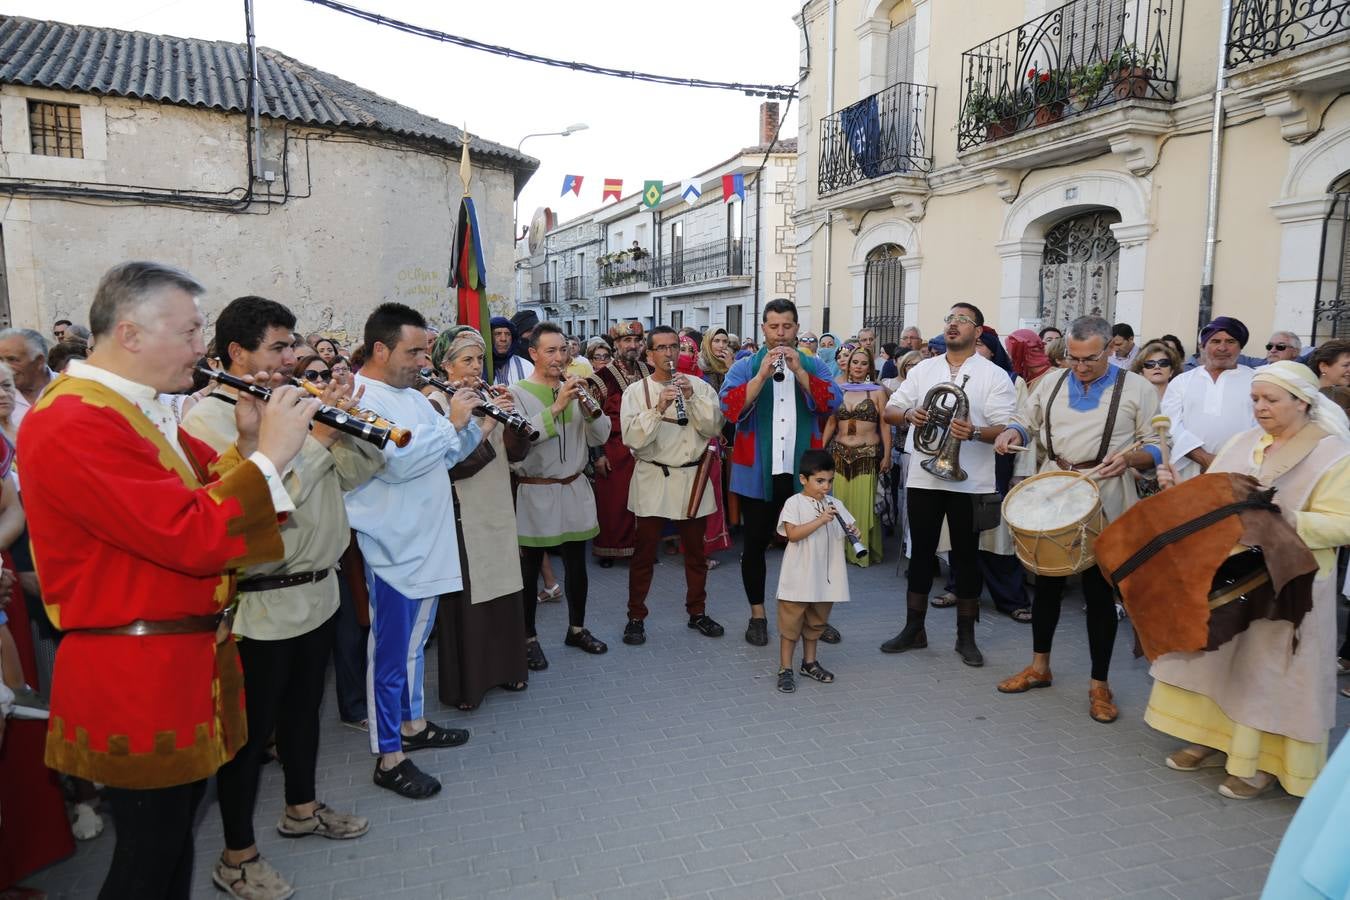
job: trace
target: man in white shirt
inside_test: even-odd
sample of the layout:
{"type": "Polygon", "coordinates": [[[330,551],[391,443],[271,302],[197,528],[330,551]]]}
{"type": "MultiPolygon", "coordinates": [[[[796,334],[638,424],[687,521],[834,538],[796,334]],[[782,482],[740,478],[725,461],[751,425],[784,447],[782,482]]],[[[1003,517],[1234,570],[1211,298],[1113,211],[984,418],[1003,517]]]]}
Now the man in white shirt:
{"type": "Polygon", "coordinates": [[[404,304],[384,303],[365,322],[364,344],[369,354],[354,383],[362,406],[412,432],[412,439],[402,449],[391,442],[384,449],[385,469],[346,496],[346,510],[365,561],[371,620],[367,688],[371,750],[379,755],[373,782],[406,797],[420,800],[440,791],[440,781],[417,768],[403,753],[411,750],[457,746],[469,740],[467,731],[442,727],[424,718],[423,651],[435,620],[439,595],[463,589],[449,470],[471,452],[483,436],[471,413],[482,400],[469,390],[455,393],[447,418],[440,415],[418,388],[421,370],[429,364],[424,317],[404,304]]]}
{"type": "Polygon", "coordinates": [[[43,390],[57,375],[47,365],[48,346],[45,337],[35,330],[23,328],[7,328],[0,331],[0,360],[8,364],[13,370],[16,389],[14,410],[11,416],[12,425],[17,429],[30,408],[36,403],[43,390]]]}
{"type": "Polygon", "coordinates": [[[1171,420],[1171,462],[1179,479],[1188,479],[1205,471],[1222,445],[1232,436],[1256,426],[1249,394],[1254,369],[1239,364],[1240,352],[1250,336],[1247,329],[1238,319],[1222,316],[1207,324],[1200,334],[1202,364],[1177,376],[1168,386],[1162,401],[1161,412],[1171,420]]]}
{"type": "Polygon", "coordinates": [[[969,411],[964,418],[952,418],[946,439],[962,442],[959,467],[966,473],[963,480],[945,480],[922,468],[932,457],[920,451],[908,471],[905,488],[912,544],[908,576],[907,617],[904,630],[881,646],[882,652],[897,653],[927,646],[925,620],[934,574],[934,560],[944,519],[947,523],[951,544],[951,563],[955,572],[958,614],[956,651],[968,666],[983,666],[983,657],[976,644],[974,630],[982,585],[978,557],[978,536],[974,523],[974,495],[995,492],[993,443],[1015,412],[1016,394],[1007,372],[974,350],[985,319],[980,310],[971,303],[957,303],[945,319],[946,354],[919,362],[888,402],[884,417],[890,425],[910,424],[905,451],[915,453],[915,438],[930,420],[923,403],[930,389],[943,384],[960,388],[968,399],[969,411]]]}
{"type": "Polygon", "coordinates": [[[1109,345],[1110,349],[1109,358],[1110,365],[1128,369],[1139,352],[1139,348],[1134,341],[1135,334],[1131,326],[1127,323],[1117,323],[1112,328],[1112,338],[1109,345]]]}

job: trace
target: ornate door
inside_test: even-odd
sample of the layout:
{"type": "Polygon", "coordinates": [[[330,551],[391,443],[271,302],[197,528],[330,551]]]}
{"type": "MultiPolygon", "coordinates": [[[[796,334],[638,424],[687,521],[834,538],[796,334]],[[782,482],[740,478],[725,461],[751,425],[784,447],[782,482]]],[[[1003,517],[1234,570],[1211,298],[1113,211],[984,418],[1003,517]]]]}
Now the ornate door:
{"type": "Polygon", "coordinates": [[[1109,227],[1121,220],[1114,210],[1099,210],[1066,219],[1052,228],[1047,234],[1040,275],[1041,289],[1040,317],[1043,326],[1053,326],[1063,329],[1077,317],[1094,314],[1114,323],[1119,246],[1109,227]]]}
{"type": "Polygon", "coordinates": [[[904,250],[896,244],[884,244],[869,252],[866,264],[863,326],[874,329],[878,348],[885,342],[897,342],[904,328],[904,305],[903,286],[904,274],[901,262],[904,250]]]}

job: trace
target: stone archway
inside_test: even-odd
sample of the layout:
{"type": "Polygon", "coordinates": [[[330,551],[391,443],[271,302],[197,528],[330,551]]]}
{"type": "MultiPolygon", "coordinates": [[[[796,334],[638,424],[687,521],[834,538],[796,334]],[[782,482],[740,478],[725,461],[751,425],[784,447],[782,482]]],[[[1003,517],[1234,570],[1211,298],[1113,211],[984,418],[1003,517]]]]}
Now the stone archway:
{"type": "Polygon", "coordinates": [[[903,299],[903,321],[912,324],[918,321],[921,254],[918,231],[914,224],[906,220],[894,220],[873,225],[864,231],[854,240],[849,267],[852,295],[851,327],[855,330],[862,327],[866,313],[868,260],[878,248],[893,244],[904,252],[899,258],[899,265],[902,271],[901,292],[903,299]]]}

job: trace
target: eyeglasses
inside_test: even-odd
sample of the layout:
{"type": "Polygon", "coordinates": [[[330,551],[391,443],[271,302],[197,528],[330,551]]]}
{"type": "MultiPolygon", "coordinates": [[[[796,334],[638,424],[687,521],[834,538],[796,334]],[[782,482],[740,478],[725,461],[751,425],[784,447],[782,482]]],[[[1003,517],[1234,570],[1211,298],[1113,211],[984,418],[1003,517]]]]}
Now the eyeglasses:
{"type": "Polygon", "coordinates": [[[1165,359],[1160,359],[1158,360],[1148,360],[1141,363],[1141,368],[1145,369],[1166,368],[1171,368],[1171,362],[1165,359]]]}
{"type": "Polygon", "coordinates": [[[611,357],[611,355],[607,353],[596,353],[592,355],[592,359],[598,361],[608,361],[611,357]]]}
{"type": "Polygon", "coordinates": [[[667,353],[679,351],[679,344],[662,344],[664,345],[654,346],[651,348],[651,352],[658,353],[667,353]]]}
{"type": "Polygon", "coordinates": [[[1066,354],[1065,359],[1069,365],[1090,365],[1099,361],[1104,357],[1107,351],[1105,350],[1088,357],[1078,357],[1066,354]]]}
{"type": "Polygon", "coordinates": [[[973,318],[964,314],[949,314],[944,319],[944,324],[950,325],[953,324],[964,324],[973,326],[977,324],[973,318]]]}
{"type": "Polygon", "coordinates": [[[316,382],[321,381],[327,381],[331,379],[332,375],[331,371],[307,370],[302,374],[305,380],[316,382]]]}
{"type": "Polygon", "coordinates": [[[1288,349],[1290,345],[1285,343],[1267,343],[1264,348],[1268,351],[1277,350],[1282,352],[1288,349]]]}

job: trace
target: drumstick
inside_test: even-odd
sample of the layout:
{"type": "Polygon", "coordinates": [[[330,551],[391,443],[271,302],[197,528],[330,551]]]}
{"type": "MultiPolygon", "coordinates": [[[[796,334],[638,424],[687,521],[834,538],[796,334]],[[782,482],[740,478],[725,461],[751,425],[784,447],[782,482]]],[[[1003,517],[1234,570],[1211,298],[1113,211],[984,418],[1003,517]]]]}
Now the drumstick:
{"type": "MultiPolygon", "coordinates": [[[[1105,460],[1090,469],[1082,472],[1074,470],[1065,470],[1085,479],[1091,479],[1105,464],[1105,460]]],[[[1142,444],[1141,440],[1135,442],[1121,450],[1108,454],[1108,456],[1122,455],[1137,450],[1142,444]]],[[[1064,485],[1046,494],[1046,499],[1057,496],[1072,487],[1076,482],[1066,482],[1064,485]]]]}

